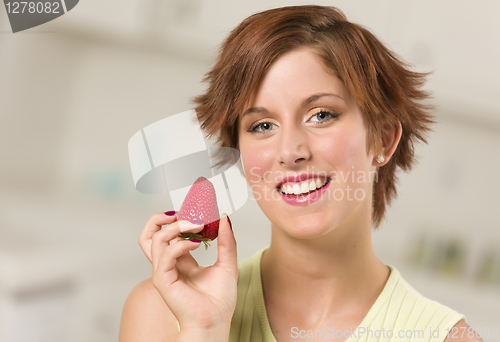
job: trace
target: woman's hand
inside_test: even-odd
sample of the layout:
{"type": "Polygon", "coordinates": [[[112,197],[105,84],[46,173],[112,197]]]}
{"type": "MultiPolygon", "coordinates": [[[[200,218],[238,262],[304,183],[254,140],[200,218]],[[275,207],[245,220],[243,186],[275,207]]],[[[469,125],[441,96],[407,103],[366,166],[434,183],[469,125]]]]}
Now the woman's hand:
{"type": "Polygon", "coordinates": [[[230,323],[236,304],[236,289],[238,273],[236,250],[236,242],[226,214],[222,216],[219,224],[218,247],[218,257],[214,266],[200,267],[189,252],[199,247],[200,243],[177,238],[183,232],[198,232],[203,229],[203,225],[194,224],[189,221],[178,221],[176,216],[168,216],[163,213],[157,213],[152,216],[147,223],[139,239],[140,246],[152,264],[153,268],[152,282],[169,308],[178,320],[182,334],[191,336],[211,332],[220,337],[228,334],[230,323]],[[162,229],[163,224],[167,226],[162,229]]]}

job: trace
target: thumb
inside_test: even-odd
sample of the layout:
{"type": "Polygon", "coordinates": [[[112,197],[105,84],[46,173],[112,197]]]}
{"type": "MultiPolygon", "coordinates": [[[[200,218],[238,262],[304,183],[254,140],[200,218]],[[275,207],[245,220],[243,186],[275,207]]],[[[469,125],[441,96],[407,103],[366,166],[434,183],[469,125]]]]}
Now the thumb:
{"type": "Polygon", "coordinates": [[[218,243],[218,257],[215,266],[226,268],[231,270],[237,272],[237,254],[236,241],[231,226],[229,218],[226,214],[223,214],[219,222],[218,243]]]}

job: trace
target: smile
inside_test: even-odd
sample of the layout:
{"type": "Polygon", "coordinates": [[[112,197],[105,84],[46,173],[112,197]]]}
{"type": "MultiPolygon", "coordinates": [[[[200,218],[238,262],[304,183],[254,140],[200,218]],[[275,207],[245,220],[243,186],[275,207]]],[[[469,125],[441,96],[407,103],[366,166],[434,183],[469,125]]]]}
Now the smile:
{"type": "Polygon", "coordinates": [[[327,185],[330,182],[331,178],[324,179],[316,178],[314,179],[310,179],[303,181],[299,183],[295,182],[287,182],[282,184],[278,187],[278,191],[282,194],[286,196],[292,196],[294,197],[307,195],[321,189],[327,185]]]}
{"type": "Polygon", "coordinates": [[[285,183],[280,185],[277,190],[280,195],[281,199],[286,203],[290,205],[296,206],[300,206],[309,205],[319,200],[323,197],[323,193],[328,189],[331,182],[331,178],[328,178],[324,180],[318,179],[309,179],[309,181],[305,181],[298,183],[289,184],[285,183]],[[288,192],[291,187],[292,193],[286,193],[281,189],[284,189],[288,192]],[[315,188],[312,191],[311,188],[315,188]],[[308,189],[305,187],[308,186],[308,189]]]}

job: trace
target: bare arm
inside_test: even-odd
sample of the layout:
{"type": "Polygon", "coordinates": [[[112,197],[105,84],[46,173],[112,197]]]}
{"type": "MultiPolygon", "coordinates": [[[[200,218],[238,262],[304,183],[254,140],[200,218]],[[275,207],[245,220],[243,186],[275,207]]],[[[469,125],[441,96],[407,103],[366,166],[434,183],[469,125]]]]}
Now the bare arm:
{"type": "Polygon", "coordinates": [[[146,341],[157,342],[176,341],[178,331],[177,320],[168,307],[153,284],[151,279],[147,279],[136,286],[129,295],[124,306],[121,319],[119,337],[119,342],[131,342],[146,341]]]}

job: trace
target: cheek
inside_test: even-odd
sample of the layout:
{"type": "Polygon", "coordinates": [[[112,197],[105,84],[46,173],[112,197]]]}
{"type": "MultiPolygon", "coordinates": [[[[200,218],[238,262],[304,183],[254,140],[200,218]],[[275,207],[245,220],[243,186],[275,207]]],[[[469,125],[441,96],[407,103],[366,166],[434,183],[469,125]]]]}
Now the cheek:
{"type": "Polygon", "coordinates": [[[250,185],[263,181],[266,175],[266,171],[270,170],[274,159],[272,151],[269,147],[260,146],[260,144],[256,144],[254,143],[247,146],[241,147],[241,155],[247,180],[250,185]]]}
{"type": "Polygon", "coordinates": [[[363,136],[359,132],[346,130],[340,130],[336,132],[322,136],[317,145],[317,151],[325,158],[336,168],[343,169],[349,168],[350,170],[354,165],[354,168],[360,168],[359,164],[364,155],[366,158],[365,147],[365,141],[363,136]]]}
{"type": "Polygon", "coordinates": [[[356,129],[343,129],[321,138],[321,142],[318,146],[322,151],[317,150],[331,167],[332,184],[331,191],[335,191],[334,198],[351,198],[355,195],[356,199],[362,200],[367,196],[370,179],[371,164],[366,153],[366,138],[363,131],[356,129]]]}

